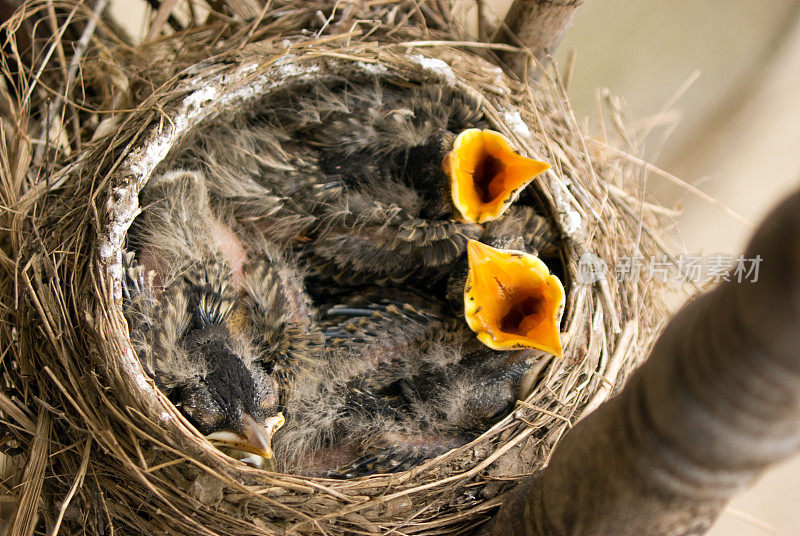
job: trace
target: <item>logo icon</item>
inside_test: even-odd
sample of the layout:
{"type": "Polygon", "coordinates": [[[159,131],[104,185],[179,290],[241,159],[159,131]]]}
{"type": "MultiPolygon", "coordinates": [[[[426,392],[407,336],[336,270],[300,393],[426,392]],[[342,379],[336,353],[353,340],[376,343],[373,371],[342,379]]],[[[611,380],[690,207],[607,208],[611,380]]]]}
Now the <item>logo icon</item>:
{"type": "Polygon", "coordinates": [[[589,252],[585,252],[581,256],[578,263],[577,278],[579,283],[589,285],[604,279],[607,269],[607,264],[604,260],[589,252]]]}

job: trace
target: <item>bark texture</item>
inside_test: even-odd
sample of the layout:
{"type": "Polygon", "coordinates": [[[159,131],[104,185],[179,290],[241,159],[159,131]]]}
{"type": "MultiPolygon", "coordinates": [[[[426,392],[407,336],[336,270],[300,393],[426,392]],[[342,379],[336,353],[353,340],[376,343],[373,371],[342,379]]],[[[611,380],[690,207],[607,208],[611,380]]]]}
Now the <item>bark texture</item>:
{"type": "MultiPolygon", "coordinates": [[[[493,38],[494,42],[517,46],[524,45],[541,62],[548,51],[553,49],[558,43],[577,9],[583,4],[586,0],[514,0],[505,20],[493,38]]],[[[515,74],[521,78],[535,73],[537,67],[528,65],[529,55],[512,52],[500,52],[500,59],[505,64],[508,71],[515,74]]]]}
{"type": "Polygon", "coordinates": [[[512,492],[497,515],[493,535],[513,534],[543,536],[673,536],[704,534],[732,496],[752,482],[766,467],[798,451],[800,443],[800,193],[796,193],[776,210],[759,229],[744,258],[762,257],[758,282],[727,282],[687,306],[674,318],[657,343],[649,360],[633,375],[623,392],[570,430],[556,450],[548,467],[512,492]]]}

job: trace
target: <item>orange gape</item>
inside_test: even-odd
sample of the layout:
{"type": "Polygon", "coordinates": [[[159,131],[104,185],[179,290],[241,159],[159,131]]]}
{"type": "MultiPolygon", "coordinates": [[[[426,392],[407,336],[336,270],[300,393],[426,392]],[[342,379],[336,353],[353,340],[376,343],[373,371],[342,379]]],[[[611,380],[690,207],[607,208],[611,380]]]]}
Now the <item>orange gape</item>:
{"type": "Polygon", "coordinates": [[[468,246],[469,271],[464,293],[465,317],[470,328],[476,332],[479,340],[493,349],[535,348],[561,357],[563,353],[559,336],[559,322],[565,300],[565,293],[561,283],[536,256],[518,251],[496,249],[476,241],[469,241],[468,246]]]}
{"type": "Polygon", "coordinates": [[[458,135],[451,150],[443,161],[444,170],[450,176],[452,200],[454,204],[464,219],[476,223],[482,223],[496,219],[501,216],[523,188],[537,176],[550,168],[548,164],[524,157],[515,152],[507,138],[494,130],[468,129],[458,135]]]}

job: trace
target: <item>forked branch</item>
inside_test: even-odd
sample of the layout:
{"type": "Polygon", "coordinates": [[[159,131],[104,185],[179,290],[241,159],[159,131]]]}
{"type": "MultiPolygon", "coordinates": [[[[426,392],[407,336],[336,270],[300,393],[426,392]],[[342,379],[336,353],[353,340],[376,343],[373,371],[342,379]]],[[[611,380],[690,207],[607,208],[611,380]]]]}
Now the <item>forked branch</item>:
{"type": "Polygon", "coordinates": [[[497,515],[493,534],[544,536],[662,536],[704,534],[732,496],[752,482],[766,467],[795,453],[800,445],[800,191],[781,205],[759,229],[744,257],[761,260],[758,281],[727,282],[685,307],[671,322],[656,345],[648,362],[631,378],[622,393],[575,426],[556,449],[549,467],[514,490],[497,515]]]}

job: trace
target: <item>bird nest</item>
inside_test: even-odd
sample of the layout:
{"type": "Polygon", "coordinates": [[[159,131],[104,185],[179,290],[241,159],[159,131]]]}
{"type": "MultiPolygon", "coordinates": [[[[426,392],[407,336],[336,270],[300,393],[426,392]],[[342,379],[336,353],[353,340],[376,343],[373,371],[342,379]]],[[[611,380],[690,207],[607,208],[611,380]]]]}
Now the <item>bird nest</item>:
{"type": "MultiPolygon", "coordinates": [[[[199,28],[187,28],[151,46],[135,49],[108,39],[103,23],[80,60],[88,94],[85,105],[56,98],[75,120],[62,122],[32,83],[9,88],[2,159],[5,166],[2,283],[3,391],[0,397],[5,451],[20,468],[19,485],[10,491],[20,502],[13,519],[16,527],[60,527],[65,533],[116,534],[444,534],[469,532],[487,521],[516,482],[545,465],[554,446],[571,425],[611,396],[646,354],[663,318],[663,284],[616,277],[624,260],[664,256],[657,234],[658,214],[640,201],[635,182],[641,166],[606,139],[593,140],[572,113],[559,77],[548,69],[540,82],[519,83],[490,61],[491,50],[479,43],[446,44],[456,37],[443,18],[423,42],[417,26],[391,35],[381,28],[355,36],[346,20],[319,20],[319,31],[303,36],[300,28],[313,28],[314,5],[275,3],[251,20],[228,19],[199,28]],[[553,168],[528,187],[538,206],[560,238],[557,263],[567,294],[561,326],[565,357],[539,360],[535,389],[506,416],[473,441],[405,472],[340,480],[273,473],[245,465],[212,447],[156,387],[136,357],[122,307],[122,254],[127,232],[139,210],[139,192],[181,149],[194,133],[218,121],[245,116],[269,94],[330,75],[357,81],[378,78],[394,85],[418,85],[434,80],[479,98],[484,119],[525,154],[550,163],[553,168]],[[152,67],[147,60],[175,55],[170,67],[152,67]],[[269,37],[294,30],[292,39],[269,37]]],[[[60,76],[56,66],[38,71],[32,61],[27,76],[60,76]]],[[[387,17],[384,4],[370,6],[372,21],[387,17]]],[[[413,22],[414,7],[396,3],[413,22]]],[[[437,21],[437,11],[427,6],[426,19],[437,21]]],[[[81,8],[74,20],[92,20],[81,8]]]]}

